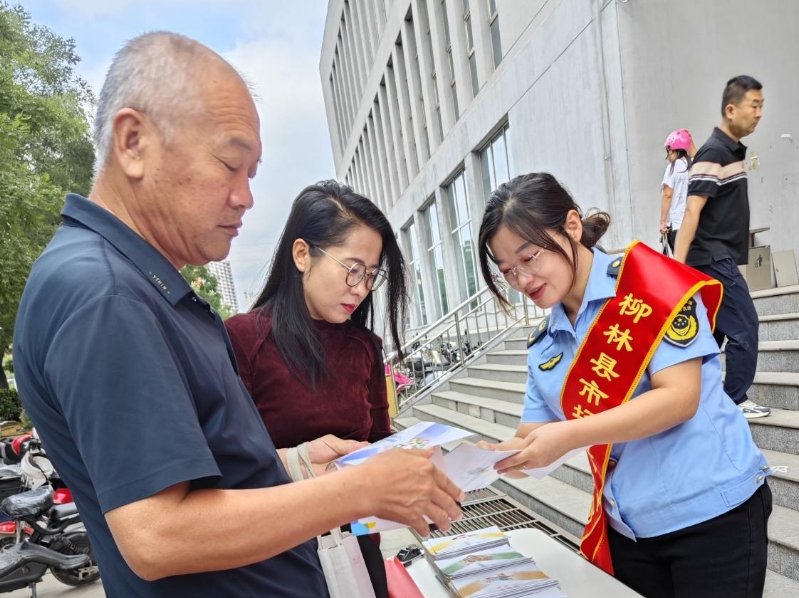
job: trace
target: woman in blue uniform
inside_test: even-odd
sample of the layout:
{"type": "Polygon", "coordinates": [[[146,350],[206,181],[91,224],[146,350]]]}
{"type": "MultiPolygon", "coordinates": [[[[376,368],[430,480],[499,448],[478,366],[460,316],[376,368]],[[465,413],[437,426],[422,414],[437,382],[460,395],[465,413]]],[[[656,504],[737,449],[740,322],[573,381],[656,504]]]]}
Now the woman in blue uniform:
{"type": "Polygon", "coordinates": [[[520,470],[547,465],[574,448],[587,447],[596,492],[581,549],[587,558],[648,598],[753,598],[762,596],[767,560],[767,521],[772,508],[768,463],[753,442],[746,419],[724,393],[719,352],[711,332],[721,293],[719,283],[640,244],[633,244],[624,255],[609,256],[594,246],[609,226],[609,217],[600,211],[584,217],[567,191],[549,174],[536,173],[520,176],[500,186],[489,198],[481,227],[478,248],[482,272],[490,289],[502,300],[498,285],[502,279],[551,313],[530,336],[526,395],[522,418],[515,437],[492,447],[521,451],[496,466],[503,473],[520,476],[520,470]]]}

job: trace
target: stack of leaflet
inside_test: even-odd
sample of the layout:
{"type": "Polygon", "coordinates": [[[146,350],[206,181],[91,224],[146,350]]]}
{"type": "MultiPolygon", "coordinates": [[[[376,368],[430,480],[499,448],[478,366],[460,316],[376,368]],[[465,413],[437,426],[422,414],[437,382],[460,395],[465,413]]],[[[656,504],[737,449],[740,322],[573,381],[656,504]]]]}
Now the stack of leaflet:
{"type": "Polygon", "coordinates": [[[539,569],[533,560],[519,553],[509,545],[507,536],[495,526],[460,535],[433,539],[423,542],[428,557],[438,577],[448,588],[453,596],[460,598],[514,598],[533,595],[550,598],[566,598],[557,587],[559,582],[550,578],[539,569]]]}

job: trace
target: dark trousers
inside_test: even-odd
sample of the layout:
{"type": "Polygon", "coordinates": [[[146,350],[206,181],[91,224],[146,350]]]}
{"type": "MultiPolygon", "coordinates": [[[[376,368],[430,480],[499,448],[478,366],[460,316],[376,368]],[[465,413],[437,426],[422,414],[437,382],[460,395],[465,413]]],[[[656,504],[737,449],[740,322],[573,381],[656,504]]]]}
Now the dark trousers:
{"type": "Polygon", "coordinates": [[[379,534],[358,536],[358,540],[367,570],[369,574],[376,597],[377,598],[388,598],[387,576],[386,575],[385,564],[379,544],[379,534]],[[377,540],[373,537],[376,536],[377,540]]]}
{"type": "Polygon", "coordinates": [[[705,522],[661,536],[634,541],[609,528],[609,541],[616,578],[647,598],[762,598],[767,565],[767,522],[772,510],[772,494],[765,482],[747,501],[727,513],[705,522]]]}
{"type": "Polygon", "coordinates": [[[724,287],[723,299],[717,316],[714,336],[720,347],[726,337],[727,341],[725,349],[726,371],[724,390],[737,405],[748,399],[746,393],[753,382],[756,370],[758,351],[758,317],[746,283],[738,267],[731,258],[726,258],[707,265],[695,266],[696,269],[718,280],[724,287]]]}

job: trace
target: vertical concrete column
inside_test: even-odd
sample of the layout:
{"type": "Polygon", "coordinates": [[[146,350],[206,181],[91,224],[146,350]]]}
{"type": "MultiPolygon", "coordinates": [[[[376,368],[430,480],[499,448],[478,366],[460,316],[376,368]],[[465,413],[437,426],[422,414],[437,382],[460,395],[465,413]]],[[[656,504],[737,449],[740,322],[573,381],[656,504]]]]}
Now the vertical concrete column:
{"type": "MultiPolygon", "coordinates": [[[[467,52],[467,43],[463,17],[464,15],[463,0],[445,0],[448,16],[455,73],[456,89],[460,113],[461,115],[467,109],[473,98],[472,85],[467,52]]],[[[478,78],[478,85],[482,87],[483,81],[478,78]]],[[[472,0],[473,4],[478,0],[472,0]]]]}
{"type": "MultiPolygon", "coordinates": [[[[447,45],[444,18],[444,11],[447,5],[439,0],[426,0],[429,12],[432,53],[436,74],[435,82],[439,96],[442,126],[444,136],[453,127],[457,120],[454,102],[452,98],[450,68],[446,49],[447,45]]],[[[452,35],[451,26],[447,25],[452,35]]],[[[459,86],[458,81],[456,76],[456,85],[459,86]]],[[[452,53],[456,51],[453,45],[452,53]]]]}
{"type": "Polygon", "coordinates": [[[342,59],[345,66],[345,80],[351,100],[351,112],[350,117],[351,127],[355,120],[360,102],[360,97],[357,91],[357,76],[351,44],[349,42],[348,25],[344,19],[342,19],[341,27],[342,59]]]}
{"type": "Polygon", "coordinates": [[[377,179],[379,182],[379,196],[377,200],[378,205],[384,210],[389,201],[391,194],[391,189],[385,165],[385,153],[383,149],[383,141],[381,133],[382,128],[380,121],[379,109],[376,99],[374,100],[369,120],[369,133],[370,141],[374,154],[374,163],[376,170],[377,179]]]}
{"type": "Polygon", "coordinates": [[[362,1],[356,0],[350,0],[351,5],[350,11],[353,16],[355,27],[354,31],[357,39],[358,37],[359,46],[364,65],[363,79],[364,83],[368,80],[369,74],[374,61],[374,53],[370,42],[367,28],[366,28],[364,7],[362,1]]]}
{"type": "Polygon", "coordinates": [[[370,44],[373,50],[373,56],[376,54],[379,40],[376,11],[375,7],[372,0],[358,0],[363,3],[364,15],[364,19],[368,33],[370,44]]]}
{"type": "Polygon", "coordinates": [[[430,133],[430,123],[434,122],[430,103],[432,99],[427,89],[430,81],[430,72],[425,58],[424,47],[420,35],[427,35],[421,30],[422,17],[419,12],[419,0],[412,0],[412,21],[405,24],[405,58],[411,98],[411,108],[415,127],[417,134],[417,152],[420,168],[426,163],[436,146],[430,133]],[[425,128],[424,122],[429,123],[425,128]]]}
{"type": "Polygon", "coordinates": [[[386,211],[391,207],[399,196],[396,169],[396,161],[394,157],[394,144],[391,135],[390,125],[387,112],[387,102],[385,86],[381,83],[376,97],[375,112],[379,156],[384,169],[384,176],[387,183],[386,211]]]}
{"type": "Polygon", "coordinates": [[[494,67],[492,45],[489,20],[489,10],[486,0],[470,0],[471,19],[474,42],[475,57],[477,61],[477,70],[479,82],[482,87],[494,71],[494,67]]]}
{"type": "Polygon", "coordinates": [[[362,94],[365,81],[367,68],[365,60],[366,60],[359,38],[358,31],[359,29],[357,19],[351,6],[352,2],[348,0],[344,2],[345,19],[347,24],[347,30],[349,38],[349,46],[351,49],[354,60],[356,79],[356,90],[359,97],[362,94]]]}
{"type": "Polygon", "coordinates": [[[408,183],[415,177],[419,170],[418,147],[418,135],[415,125],[415,119],[411,117],[412,111],[410,90],[411,86],[411,77],[407,69],[405,59],[405,46],[407,42],[404,29],[401,44],[395,44],[392,55],[392,60],[394,67],[395,83],[398,93],[399,103],[398,107],[399,119],[403,130],[404,152],[407,167],[408,183]]]}
{"type": "MultiPolygon", "coordinates": [[[[456,225],[450,217],[450,204],[448,188],[452,181],[445,185],[437,187],[436,192],[439,218],[442,230],[442,247],[444,263],[454,265],[458,263],[456,252],[455,239],[452,232],[456,225]]],[[[445,277],[448,293],[450,311],[466,298],[463,294],[463,286],[460,280],[460,273],[457,267],[445,267],[445,277]]]]}
{"type": "Polygon", "coordinates": [[[398,192],[395,202],[408,186],[408,165],[406,161],[407,143],[407,135],[403,128],[403,122],[400,116],[399,95],[393,59],[395,53],[392,48],[392,65],[387,67],[385,79],[386,83],[387,106],[393,140],[393,150],[397,172],[398,192]]]}

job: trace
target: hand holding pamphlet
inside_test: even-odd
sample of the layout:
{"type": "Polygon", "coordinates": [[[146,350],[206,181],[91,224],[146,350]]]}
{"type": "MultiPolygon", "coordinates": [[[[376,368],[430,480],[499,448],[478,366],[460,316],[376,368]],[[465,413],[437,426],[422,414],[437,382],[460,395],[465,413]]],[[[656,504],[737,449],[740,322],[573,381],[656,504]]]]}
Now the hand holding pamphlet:
{"type": "MultiPolygon", "coordinates": [[[[438,448],[431,460],[462,490],[468,492],[488,487],[500,477],[494,466],[499,462],[519,452],[518,450],[496,451],[480,448],[468,442],[463,442],[445,455],[440,449],[441,445],[464,439],[473,434],[469,431],[434,422],[420,422],[391,436],[348,454],[330,463],[327,468],[340,468],[361,464],[371,457],[396,448],[405,449],[419,449],[438,448]]],[[[352,523],[352,534],[359,535],[382,532],[403,527],[403,525],[373,517],[369,517],[352,523]]],[[[541,479],[566,461],[585,449],[578,449],[568,453],[547,467],[525,470],[525,474],[541,479]]]]}

